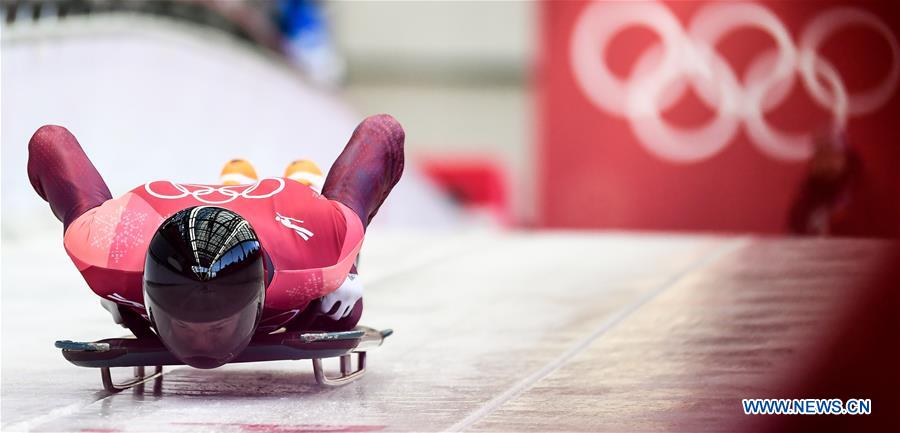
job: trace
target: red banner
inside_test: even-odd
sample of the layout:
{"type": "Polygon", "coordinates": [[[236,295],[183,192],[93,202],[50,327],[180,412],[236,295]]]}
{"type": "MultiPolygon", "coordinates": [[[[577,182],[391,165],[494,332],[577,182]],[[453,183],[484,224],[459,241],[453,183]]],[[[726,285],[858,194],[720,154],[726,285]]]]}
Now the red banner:
{"type": "Polygon", "coordinates": [[[540,208],[541,225],[548,227],[585,227],[675,230],[710,230],[776,233],[785,231],[790,208],[807,173],[815,136],[841,136],[860,162],[859,175],[854,178],[845,232],[859,234],[898,235],[900,199],[900,9],[895,2],[570,2],[542,2],[542,37],[538,65],[540,208]]]}

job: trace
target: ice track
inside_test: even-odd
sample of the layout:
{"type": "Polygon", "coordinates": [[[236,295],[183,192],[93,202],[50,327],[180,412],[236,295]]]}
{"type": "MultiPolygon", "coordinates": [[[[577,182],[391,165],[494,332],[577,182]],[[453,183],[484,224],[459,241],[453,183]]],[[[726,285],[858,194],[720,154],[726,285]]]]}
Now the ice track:
{"type": "Polygon", "coordinates": [[[818,335],[817,321],[832,314],[850,295],[844,291],[867,274],[888,245],[873,241],[812,241],[700,236],[676,236],[609,233],[510,233],[480,232],[432,234],[372,232],[364,245],[361,271],[367,285],[364,325],[393,328],[396,334],[369,355],[368,376],[340,389],[316,387],[309,362],[254,363],[209,370],[168,367],[161,388],[109,395],[102,391],[98,371],[69,365],[52,346],[55,339],[88,340],[124,334],[108,317],[62,250],[60,235],[3,244],[2,303],[2,427],[4,431],[366,432],[370,431],[725,430],[740,412],[739,398],[766,394],[779,367],[788,364],[818,335]]]}

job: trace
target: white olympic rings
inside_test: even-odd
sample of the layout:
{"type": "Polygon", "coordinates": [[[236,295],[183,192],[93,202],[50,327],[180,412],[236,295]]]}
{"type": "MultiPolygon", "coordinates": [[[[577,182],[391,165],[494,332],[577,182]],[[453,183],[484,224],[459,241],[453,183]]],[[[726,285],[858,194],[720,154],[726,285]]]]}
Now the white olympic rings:
{"type": "Polygon", "coordinates": [[[280,178],[264,178],[253,184],[247,185],[239,185],[217,186],[194,184],[182,184],[169,181],[158,181],[146,183],[144,187],[147,193],[157,198],[164,199],[180,199],[190,196],[202,203],[213,205],[230,203],[240,197],[247,199],[262,199],[271,197],[282,191],[285,186],[285,181],[280,178]],[[151,186],[154,183],[163,183],[168,184],[178,192],[177,194],[166,194],[155,191],[151,186]],[[255,195],[256,190],[266,181],[274,181],[279,185],[269,192],[255,195]],[[224,199],[212,200],[207,197],[216,194],[226,197],[224,199]]]}
{"type": "Polygon", "coordinates": [[[766,7],[755,3],[714,3],[699,9],[685,30],[670,9],[658,2],[594,2],[583,10],[573,29],[569,54],[575,81],[591,102],[608,113],[626,118],[639,142],[650,152],[666,160],[683,163],[700,161],[711,157],[726,147],[743,125],[751,141],[764,153],[779,160],[794,161],[808,158],[812,151],[812,134],[796,134],[779,131],[768,124],[764,116],[788,98],[798,75],[813,101],[831,113],[834,131],[843,129],[848,118],[877,111],[892,98],[900,80],[900,47],[891,29],[873,13],[852,7],[835,7],[819,14],[804,28],[797,46],[781,20],[766,7]],[[887,75],[875,86],[855,94],[849,94],[840,73],[816,51],[820,45],[838,29],[857,24],[875,31],[887,41],[891,54],[891,62],[887,75]],[[636,62],[632,74],[623,81],[611,71],[603,56],[615,36],[625,29],[635,26],[646,27],[658,34],[661,42],[642,52],[636,62]],[[764,31],[774,39],[776,48],[762,53],[752,59],[743,80],[738,78],[723,56],[716,52],[716,44],[731,32],[748,27],[764,31]],[[691,129],[668,125],[661,113],[674,105],[691,85],[703,103],[714,108],[715,117],[702,127],[691,129]]]}

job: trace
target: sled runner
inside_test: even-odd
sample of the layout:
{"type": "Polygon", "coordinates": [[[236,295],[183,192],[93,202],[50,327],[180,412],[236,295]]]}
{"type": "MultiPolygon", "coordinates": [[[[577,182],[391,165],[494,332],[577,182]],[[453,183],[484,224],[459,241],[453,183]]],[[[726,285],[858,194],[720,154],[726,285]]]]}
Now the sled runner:
{"type": "MultiPolygon", "coordinates": [[[[231,361],[232,363],[265,361],[311,359],[317,383],[324,386],[339,386],[356,380],[366,372],[366,351],[379,346],[393,331],[389,329],[381,330],[359,326],[350,331],[338,332],[287,332],[256,336],[241,354],[231,361]],[[328,377],[324,371],[322,359],[339,357],[341,375],[336,377],[328,377]],[[351,356],[357,353],[357,366],[353,369],[351,356]]],[[[163,365],[184,365],[164,347],[160,340],[153,338],[142,338],[127,337],[100,340],[95,342],[75,342],[67,340],[56,341],[55,345],[69,362],[82,367],[100,368],[104,389],[110,392],[119,392],[155,379],[162,379],[163,365]],[[115,367],[135,367],[135,378],[121,383],[113,383],[110,369],[115,367]],[[154,367],[151,374],[145,374],[145,367],[154,367]]]]}

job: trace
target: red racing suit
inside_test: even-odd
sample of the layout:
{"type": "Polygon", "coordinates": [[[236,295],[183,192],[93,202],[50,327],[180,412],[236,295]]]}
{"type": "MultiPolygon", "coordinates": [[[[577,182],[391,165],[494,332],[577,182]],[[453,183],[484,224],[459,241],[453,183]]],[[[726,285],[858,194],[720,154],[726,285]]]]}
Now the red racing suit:
{"type": "Polygon", "coordinates": [[[53,213],[63,223],[65,248],[93,292],[133,313],[135,320],[148,321],[143,301],[143,268],[149,241],[164,219],[185,208],[203,205],[223,207],[238,213],[250,223],[259,238],[265,260],[266,294],[263,315],[258,330],[262,332],[276,329],[284,324],[293,329],[309,325],[309,329],[342,330],[354,327],[362,312],[362,300],[355,304],[350,315],[336,320],[306,314],[312,301],[336,290],[345,280],[361,247],[365,229],[401,176],[404,165],[403,147],[405,135],[399,123],[389,115],[375,115],[362,121],[329,171],[321,195],[298,182],[281,178],[265,178],[254,184],[234,186],[183,184],[166,181],[148,182],[115,199],[73,135],[63,127],[49,125],[39,128],[29,143],[28,176],[39,196],[48,202],[53,213]],[[302,320],[292,320],[300,314],[302,320]]]}
{"type": "Polygon", "coordinates": [[[143,300],[142,279],[145,259],[150,239],[162,222],[176,212],[189,207],[207,205],[221,207],[234,211],[246,219],[257,233],[265,258],[267,285],[263,315],[259,330],[266,331],[277,329],[299,314],[309,303],[337,289],[349,273],[363,240],[363,227],[359,217],[345,205],[325,198],[308,187],[290,179],[268,178],[251,185],[234,186],[181,184],[165,181],[149,182],[86,212],[69,225],[64,236],[65,249],[91,288],[97,295],[125,306],[147,319],[143,300]]]}

